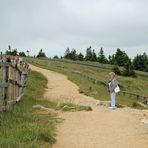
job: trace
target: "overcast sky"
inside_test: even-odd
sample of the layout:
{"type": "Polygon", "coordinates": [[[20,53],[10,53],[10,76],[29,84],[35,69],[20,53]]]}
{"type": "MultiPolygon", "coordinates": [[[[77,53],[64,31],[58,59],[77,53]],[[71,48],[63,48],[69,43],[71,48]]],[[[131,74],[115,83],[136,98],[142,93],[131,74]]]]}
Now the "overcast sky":
{"type": "Polygon", "coordinates": [[[61,56],[64,52],[67,47],[76,49],[80,52],[85,53],[86,48],[91,45],[98,52],[102,46],[106,55],[113,54],[118,47],[124,50],[132,57],[139,53],[148,52],[148,0],[0,0],[0,51],[6,50],[9,44],[14,48],[18,48],[18,50],[22,50],[26,51],[28,49],[32,55],[36,54],[41,48],[44,50],[49,57],[56,55],[61,56]]]}

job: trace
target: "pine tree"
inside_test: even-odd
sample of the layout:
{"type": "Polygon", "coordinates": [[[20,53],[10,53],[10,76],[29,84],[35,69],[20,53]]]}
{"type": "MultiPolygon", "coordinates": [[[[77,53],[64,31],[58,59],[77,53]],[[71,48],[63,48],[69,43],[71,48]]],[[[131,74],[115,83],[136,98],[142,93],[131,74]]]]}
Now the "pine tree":
{"type": "Polygon", "coordinates": [[[112,70],[115,74],[120,75],[121,75],[121,72],[118,66],[116,65],[112,67],[112,70]]]}
{"type": "Polygon", "coordinates": [[[23,52],[19,52],[19,56],[26,57],[26,54],[23,52]]]}
{"type": "Polygon", "coordinates": [[[78,55],[78,60],[83,61],[84,59],[84,57],[82,53],[80,52],[78,55]]]}
{"type": "Polygon", "coordinates": [[[124,69],[122,75],[125,76],[130,76],[135,77],[136,75],[135,70],[134,72],[134,67],[130,59],[124,64],[124,69]]]}
{"type": "Polygon", "coordinates": [[[92,52],[91,45],[90,47],[86,49],[86,53],[85,60],[87,61],[91,61],[92,57],[92,52]]]}
{"type": "Polygon", "coordinates": [[[133,63],[135,69],[138,70],[144,71],[148,71],[148,55],[147,57],[146,53],[141,54],[143,55],[139,54],[141,55],[136,54],[138,55],[134,58],[133,63]]]}
{"type": "Polygon", "coordinates": [[[103,48],[101,48],[99,52],[98,61],[98,62],[103,63],[107,63],[108,62],[104,54],[103,48]]]}
{"type": "Polygon", "coordinates": [[[12,49],[14,50],[6,50],[6,55],[10,55],[15,56],[17,55],[17,49],[12,49]]]}
{"type": "MultiPolygon", "coordinates": [[[[115,55],[115,60],[116,64],[120,66],[124,66],[124,64],[128,62],[129,58],[127,54],[123,51],[122,51],[118,48],[115,55]]],[[[114,64],[115,64],[115,63],[114,62],[114,64]]]]}
{"type": "Polygon", "coordinates": [[[46,57],[46,56],[42,49],[40,49],[39,54],[38,52],[37,58],[46,57]]]}
{"type": "Polygon", "coordinates": [[[94,49],[93,48],[92,55],[91,61],[97,61],[97,57],[94,49]]]}
{"type": "Polygon", "coordinates": [[[70,54],[70,59],[72,60],[76,60],[77,58],[77,54],[75,49],[72,49],[71,53],[70,54]]]}
{"type": "Polygon", "coordinates": [[[66,59],[70,59],[70,49],[68,47],[65,52],[64,57],[66,59]]]}
{"type": "Polygon", "coordinates": [[[111,55],[113,56],[109,55],[108,59],[110,60],[108,62],[111,64],[115,64],[116,65],[117,64],[115,58],[115,54],[111,55]]]}
{"type": "Polygon", "coordinates": [[[59,57],[57,55],[52,58],[54,59],[59,59],[59,57]]]}

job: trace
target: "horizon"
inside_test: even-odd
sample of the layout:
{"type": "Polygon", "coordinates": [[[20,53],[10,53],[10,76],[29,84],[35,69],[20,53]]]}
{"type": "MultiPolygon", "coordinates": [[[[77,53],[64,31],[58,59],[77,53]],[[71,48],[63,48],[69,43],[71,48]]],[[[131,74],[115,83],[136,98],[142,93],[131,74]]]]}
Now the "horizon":
{"type": "MultiPolygon", "coordinates": [[[[43,48],[38,49],[36,53],[31,51],[32,50],[30,50],[29,49],[25,50],[18,49],[17,47],[13,48],[10,44],[12,50],[17,49],[18,53],[20,52],[24,52],[27,56],[27,51],[28,50],[29,50],[29,51],[30,52],[29,55],[32,56],[37,56],[37,55],[40,50],[40,49],[44,50],[42,51],[45,52],[46,56],[49,58],[53,58],[54,56],[58,56],[59,58],[64,56],[64,54],[66,50],[68,48],[69,48],[71,52],[72,49],[75,49],[78,55],[80,52],[85,56],[86,54],[86,50],[87,48],[91,46],[92,47],[92,49],[94,49],[97,56],[98,56],[98,54],[100,50],[100,48],[103,48],[104,54],[108,60],[109,55],[113,56],[111,55],[115,54],[118,48],[117,49],[113,49],[114,52],[110,53],[112,54],[107,53],[109,54],[106,54],[106,50],[102,47],[98,48],[98,50],[97,50],[90,45],[90,46],[89,46],[85,49],[83,50],[79,50],[75,48],[71,48],[69,47],[65,48],[65,51],[63,49],[63,54],[57,55],[59,54],[57,54],[50,56],[46,53],[46,49],[45,51],[43,48]]],[[[126,52],[129,57],[129,58],[133,59],[138,53],[138,55],[146,53],[148,56],[148,52],[143,50],[143,52],[140,52],[136,53],[132,56],[128,53],[129,52],[123,49],[119,48],[121,50],[126,52]]],[[[0,50],[1,53],[2,51],[4,55],[6,51],[7,50],[8,50],[8,48],[7,46],[7,49],[6,49],[2,50],[0,50]]]]}

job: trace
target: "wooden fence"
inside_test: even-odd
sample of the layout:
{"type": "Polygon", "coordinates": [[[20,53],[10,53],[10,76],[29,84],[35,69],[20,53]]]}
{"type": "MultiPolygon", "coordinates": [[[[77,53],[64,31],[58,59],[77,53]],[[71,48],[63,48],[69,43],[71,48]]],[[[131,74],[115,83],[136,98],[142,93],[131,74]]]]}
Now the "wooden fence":
{"type": "Polygon", "coordinates": [[[27,78],[29,71],[29,65],[25,63],[24,64],[22,67],[22,70],[19,69],[16,63],[10,61],[8,62],[6,58],[2,58],[4,59],[0,62],[0,65],[2,69],[2,80],[0,84],[0,103],[1,106],[0,109],[1,110],[5,111],[10,105],[14,105],[15,104],[20,100],[24,93],[24,89],[26,84],[27,78]]]}
{"type": "MultiPolygon", "coordinates": [[[[148,96],[137,94],[139,93],[136,93],[125,91],[121,90],[124,89],[124,86],[120,84],[121,92],[121,94],[122,92],[124,96],[125,95],[134,96],[138,98],[142,98],[145,100],[143,101],[147,103],[144,104],[147,104],[148,100],[148,96]]],[[[101,81],[99,80],[89,76],[85,74],[79,73],[81,72],[73,71],[73,73],[80,75],[86,78],[91,80],[95,83],[97,84],[101,84],[105,86],[107,86],[107,82],[101,81]]]]}

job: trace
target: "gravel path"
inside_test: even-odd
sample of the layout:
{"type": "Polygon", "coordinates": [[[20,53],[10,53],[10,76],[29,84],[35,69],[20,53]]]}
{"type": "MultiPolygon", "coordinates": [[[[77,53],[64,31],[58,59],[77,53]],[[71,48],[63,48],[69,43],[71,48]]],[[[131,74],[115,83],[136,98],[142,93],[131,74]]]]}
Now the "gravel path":
{"type": "Polygon", "coordinates": [[[48,82],[48,87],[45,94],[45,99],[55,101],[60,103],[67,102],[83,105],[88,105],[92,107],[94,111],[88,112],[67,112],[59,113],[59,116],[64,119],[63,123],[59,124],[57,131],[57,143],[52,148],[132,148],[130,147],[137,148],[148,148],[148,124],[142,123],[141,120],[144,119],[147,121],[148,115],[148,111],[141,110],[136,110],[128,108],[112,110],[108,109],[107,107],[97,106],[97,101],[92,98],[79,93],[78,86],[73,83],[67,79],[67,77],[61,74],[40,68],[30,65],[30,68],[43,74],[47,78],[48,82]]]}

